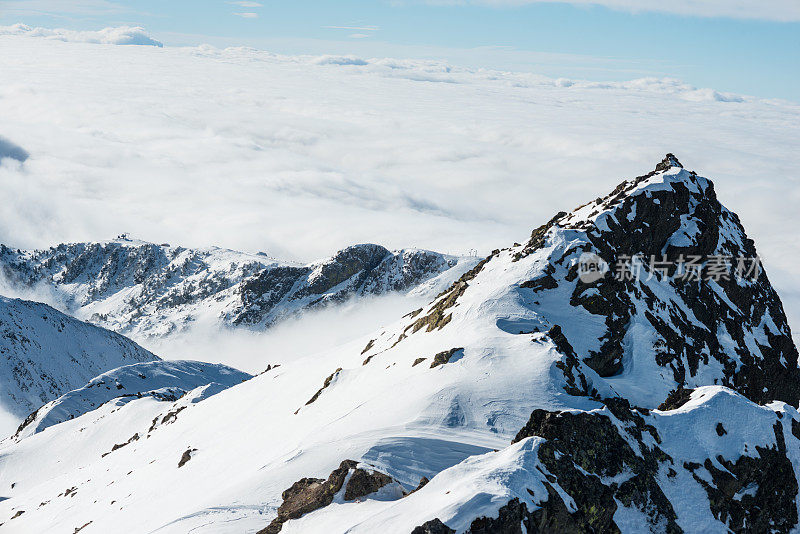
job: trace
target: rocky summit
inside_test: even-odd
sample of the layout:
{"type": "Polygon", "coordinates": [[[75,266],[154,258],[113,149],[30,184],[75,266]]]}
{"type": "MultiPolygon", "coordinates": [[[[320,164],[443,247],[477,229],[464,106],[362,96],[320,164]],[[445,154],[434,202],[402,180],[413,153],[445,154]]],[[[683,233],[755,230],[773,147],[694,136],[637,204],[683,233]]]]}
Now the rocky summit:
{"type": "MultiPolygon", "coordinates": [[[[549,219],[526,239],[469,265],[432,301],[368,336],[303,359],[285,361],[255,377],[219,388],[211,400],[199,389],[168,399],[163,391],[114,403],[83,389],[61,400],[74,416],[43,425],[0,444],[0,522],[28,533],[70,528],[107,532],[122,524],[142,532],[429,533],[793,532],[799,528],[800,432],[798,355],[781,303],[738,217],[719,203],[712,182],[687,169],[670,153],[649,173],[624,181],[608,194],[549,219]],[[84,398],[103,404],[86,408],[84,398]]],[[[224,317],[233,324],[267,325],[283,302],[332,302],[351,294],[406,287],[419,279],[415,272],[440,272],[449,260],[426,254],[400,257],[376,246],[359,246],[313,266],[254,266],[223,291],[238,295],[224,317]]],[[[94,383],[129,385],[136,375],[129,370],[112,372],[94,383]]],[[[18,265],[45,265],[49,260],[6,250],[18,265]]],[[[37,268],[15,270],[38,280],[37,268]]],[[[120,266],[118,280],[137,275],[120,266]]]]}

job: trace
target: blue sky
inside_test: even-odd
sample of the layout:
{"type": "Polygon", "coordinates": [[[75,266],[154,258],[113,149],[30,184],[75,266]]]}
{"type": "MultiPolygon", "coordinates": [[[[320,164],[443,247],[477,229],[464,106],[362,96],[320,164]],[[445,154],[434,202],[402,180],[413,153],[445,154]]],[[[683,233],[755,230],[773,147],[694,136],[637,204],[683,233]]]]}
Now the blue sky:
{"type": "Polygon", "coordinates": [[[531,71],[551,76],[603,80],[622,80],[650,76],[678,78],[698,87],[711,87],[717,90],[800,101],[800,0],[598,0],[599,4],[513,0],[385,0],[271,0],[243,1],[205,0],[0,0],[0,24],[24,23],[29,25],[83,30],[123,24],[143,26],[166,45],[191,45],[205,42],[219,46],[246,45],[282,53],[342,54],[445,59],[462,66],[531,71]]]}

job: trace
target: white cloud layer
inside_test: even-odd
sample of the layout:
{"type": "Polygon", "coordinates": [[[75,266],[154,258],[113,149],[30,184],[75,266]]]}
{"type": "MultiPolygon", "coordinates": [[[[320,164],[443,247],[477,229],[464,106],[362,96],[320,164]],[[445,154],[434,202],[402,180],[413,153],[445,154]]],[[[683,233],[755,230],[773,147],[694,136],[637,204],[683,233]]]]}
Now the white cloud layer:
{"type": "MultiPolygon", "coordinates": [[[[667,1],[650,0],[426,0],[426,3],[437,5],[484,5],[500,7],[517,6],[540,3],[563,3],[588,6],[594,5],[631,12],[658,12],[697,17],[718,17],[782,21],[800,21],[800,3],[796,0],[674,0],[667,1]]],[[[404,0],[399,0],[394,3],[404,3],[404,0]]]]}
{"type": "Polygon", "coordinates": [[[258,13],[252,12],[234,12],[233,14],[239,17],[245,18],[254,19],[259,17],[258,13]]]}
{"type": "Polygon", "coordinates": [[[162,47],[162,43],[152,38],[144,28],[124,26],[118,27],[110,27],[97,31],[77,31],[62,29],[50,29],[38,27],[32,27],[22,24],[17,24],[10,26],[0,26],[0,36],[9,35],[27,37],[39,37],[67,42],[74,42],[121,45],[144,45],[162,47]]]}
{"type": "Polygon", "coordinates": [[[4,202],[0,215],[0,242],[19,247],[49,246],[57,242],[107,239],[126,231],[149,241],[198,246],[217,245],[308,261],[357,242],[377,242],[393,248],[416,246],[458,254],[477,247],[482,253],[521,240],[551,216],[609,191],[621,180],[647,172],[668,152],[675,152],[686,166],[714,179],[721,200],[740,215],[788,307],[796,332],[800,332],[800,238],[795,230],[800,226],[800,176],[795,159],[800,150],[800,105],[695,88],[675,80],[649,79],[607,83],[547,78],[531,74],[460,68],[440,62],[361,58],[356,56],[288,57],[250,49],[119,47],[79,45],[44,38],[29,39],[0,29],[0,135],[29,158],[0,157],[0,186],[4,202]]]}

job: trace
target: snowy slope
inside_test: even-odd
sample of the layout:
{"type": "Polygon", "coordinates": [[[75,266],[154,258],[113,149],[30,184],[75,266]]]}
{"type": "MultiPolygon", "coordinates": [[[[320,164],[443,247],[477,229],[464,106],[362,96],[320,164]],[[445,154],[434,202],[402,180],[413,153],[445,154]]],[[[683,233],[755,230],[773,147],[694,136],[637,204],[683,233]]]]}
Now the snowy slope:
{"type": "Polygon", "coordinates": [[[0,411],[5,411],[20,420],[41,405],[81,386],[98,374],[117,367],[134,363],[157,361],[157,357],[121,335],[81,322],[63,314],[44,304],[0,297],[0,411]]]}
{"type": "Polygon", "coordinates": [[[63,244],[46,250],[30,251],[12,250],[0,244],[0,267],[12,284],[20,288],[45,286],[52,289],[75,316],[140,340],[184,330],[199,318],[209,317],[221,324],[266,327],[303,310],[320,307],[359,295],[378,295],[409,290],[457,265],[460,261],[468,267],[471,260],[420,250],[403,250],[392,252],[378,245],[356,245],[338,252],[334,257],[307,265],[280,262],[263,254],[248,254],[217,248],[196,250],[137,241],[122,237],[112,242],[63,244]]]}
{"type": "Polygon", "coordinates": [[[14,438],[21,438],[39,432],[53,425],[72,419],[97,408],[109,401],[115,399],[125,402],[145,396],[150,396],[162,401],[175,401],[190,391],[205,386],[202,396],[194,398],[196,402],[231,386],[252,378],[252,376],[227,366],[193,361],[156,361],[123,366],[104,373],[94,378],[82,387],[71,391],[44,405],[30,415],[15,434],[14,438]]]}
{"type": "Polygon", "coordinates": [[[515,444],[498,451],[472,457],[439,474],[419,491],[402,499],[336,503],[287,523],[281,533],[336,532],[365,533],[410,533],[417,527],[447,526],[448,530],[429,530],[421,532],[515,532],[522,524],[527,532],[614,532],[616,527],[625,532],[788,532],[798,522],[797,473],[800,468],[800,412],[780,401],[762,407],[726,388],[710,385],[696,390],[683,406],[667,411],[632,409],[622,401],[590,412],[535,412],[530,422],[515,439],[515,444]]]}
{"type": "Polygon", "coordinates": [[[591,250],[613,264],[617,255],[655,251],[669,255],[680,251],[754,253],[736,217],[719,204],[709,181],[681,168],[674,158],[668,158],[653,172],[622,184],[613,193],[535,230],[529,242],[493,253],[428,305],[369,337],[304,360],[292,360],[198,403],[160,403],[149,397],[102,407],[23,439],[0,443],[0,520],[15,533],[84,529],[80,532],[256,532],[266,528],[282,513],[289,519],[281,523],[286,532],[341,532],[355,526],[363,532],[406,532],[436,518],[462,533],[483,516],[506,518],[509,526],[558,520],[561,531],[573,524],[615,525],[625,532],[724,530],[726,524],[772,524],[781,532],[796,524],[799,414],[781,401],[758,407],[774,398],[797,404],[797,354],[778,298],[765,275],[746,283],[678,282],[666,276],[617,283],[608,276],[584,285],[571,261],[591,250]],[[424,476],[432,481],[417,492],[400,499],[378,492],[347,501],[346,494],[356,470],[344,468],[343,494],[325,495],[323,483],[346,460],[360,461],[412,491],[424,476]],[[282,495],[289,488],[321,506],[290,518],[282,495]]]}

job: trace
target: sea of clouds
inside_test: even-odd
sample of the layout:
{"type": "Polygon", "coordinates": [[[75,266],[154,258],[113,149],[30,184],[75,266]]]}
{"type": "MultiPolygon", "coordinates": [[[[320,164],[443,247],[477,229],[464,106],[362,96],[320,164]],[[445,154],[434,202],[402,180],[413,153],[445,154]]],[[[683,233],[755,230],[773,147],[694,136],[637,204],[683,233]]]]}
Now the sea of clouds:
{"type": "Polygon", "coordinates": [[[59,242],[109,239],[125,231],[140,239],[190,246],[217,245],[304,261],[320,258],[353,243],[374,242],[393,248],[416,246],[450,253],[485,252],[520,241],[559,210],[567,210],[609,191],[620,181],[650,171],[666,152],[674,152],[686,166],[714,180],[720,200],[740,215],[788,307],[795,331],[800,331],[799,203],[800,104],[704,90],[669,78],[606,83],[548,78],[534,74],[460,68],[443,62],[345,56],[283,56],[248,48],[108,46],[99,43],[159,44],[138,28],[108,29],[93,33],[13,27],[0,28],[0,182],[5,206],[0,211],[0,242],[17,247],[46,247],[59,242]]]}

